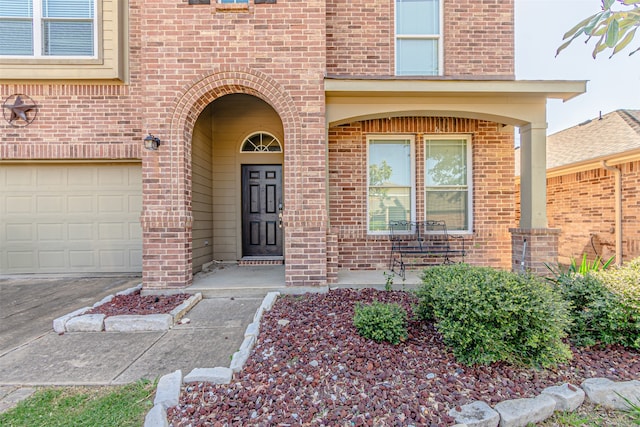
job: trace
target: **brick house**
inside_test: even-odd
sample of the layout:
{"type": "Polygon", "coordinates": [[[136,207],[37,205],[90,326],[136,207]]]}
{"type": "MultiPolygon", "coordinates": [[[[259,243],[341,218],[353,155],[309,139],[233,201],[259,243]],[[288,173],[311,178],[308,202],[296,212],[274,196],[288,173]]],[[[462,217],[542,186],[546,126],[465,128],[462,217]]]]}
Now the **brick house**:
{"type": "MultiPolygon", "coordinates": [[[[572,258],[581,258],[584,253],[592,261],[597,255],[607,259],[615,255],[617,264],[640,257],[640,110],[617,110],[548,136],[547,141],[547,193],[549,226],[561,230],[558,252],[560,262],[569,263],[572,258]]],[[[516,177],[517,186],[520,180],[516,177]]]]}
{"type": "Polygon", "coordinates": [[[324,286],[336,280],[338,269],[381,269],[387,266],[390,245],[385,224],[388,218],[446,219],[450,231],[467,239],[467,263],[507,268],[524,265],[535,270],[556,257],[558,232],[547,225],[545,190],[546,99],[569,99],[585,91],[584,81],[517,81],[514,75],[514,0],[386,0],[373,3],[360,1],[223,0],[219,3],[199,0],[118,1],[114,0],[0,0],[0,93],[5,121],[0,122],[0,273],[142,271],[144,287],[150,290],[186,287],[204,264],[213,260],[284,261],[287,286],[324,286]],[[513,127],[520,128],[523,170],[522,215],[516,224],[513,178],[513,127]]]}

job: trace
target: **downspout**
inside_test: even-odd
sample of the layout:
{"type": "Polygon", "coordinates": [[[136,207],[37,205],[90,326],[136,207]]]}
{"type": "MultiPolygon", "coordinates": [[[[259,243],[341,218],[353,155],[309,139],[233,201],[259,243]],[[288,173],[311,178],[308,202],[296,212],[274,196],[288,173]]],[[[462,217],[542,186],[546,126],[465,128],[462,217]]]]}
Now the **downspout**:
{"type": "Polygon", "coordinates": [[[622,247],[622,174],[620,168],[607,165],[606,160],[602,160],[601,164],[603,168],[611,172],[613,172],[615,181],[615,254],[615,262],[619,267],[622,263],[623,258],[622,247]]]}

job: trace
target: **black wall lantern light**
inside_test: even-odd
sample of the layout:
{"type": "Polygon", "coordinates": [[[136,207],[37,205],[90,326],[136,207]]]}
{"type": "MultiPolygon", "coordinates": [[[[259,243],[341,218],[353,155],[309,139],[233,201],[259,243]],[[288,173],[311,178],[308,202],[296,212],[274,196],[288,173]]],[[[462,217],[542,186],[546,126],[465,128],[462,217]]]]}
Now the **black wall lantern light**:
{"type": "Polygon", "coordinates": [[[148,150],[157,150],[160,144],[160,139],[156,137],[151,134],[150,134],[144,138],[144,148],[148,150]]]}

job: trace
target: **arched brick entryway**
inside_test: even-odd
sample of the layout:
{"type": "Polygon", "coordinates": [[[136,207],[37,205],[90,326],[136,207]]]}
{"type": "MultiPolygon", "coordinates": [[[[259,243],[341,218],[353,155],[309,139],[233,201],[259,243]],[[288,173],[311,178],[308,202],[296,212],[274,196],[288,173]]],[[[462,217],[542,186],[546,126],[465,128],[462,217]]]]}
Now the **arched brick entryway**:
{"type": "MultiPolygon", "coordinates": [[[[177,288],[187,286],[192,282],[191,258],[192,246],[191,177],[191,143],[194,126],[199,116],[208,105],[222,96],[234,94],[245,94],[254,96],[271,105],[281,118],[284,130],[285,140],[296,141],[301,133],[301,121],[293,100],[284,88],[272,78],[259,71],[248,68],[220,69],[213,73],[201,76],[185,88],[180,97],[176,99],[170,121],[169,141],[163,141],[163,153],[143,164],[144,175],[143,192],[144,200],[141,220],[143,228],[143,282],[146,289],[177,288]]],[[[296,152],[299,148],[295,143],[285,151],[284,160],[292,171],[297,170],[297,163],[301,158],[296,152]]],[[[290,198],[297,198],[299,193],[292,191],[290,198]]],[[[292,199],[291,205],[298,205],[292,199]]]]}

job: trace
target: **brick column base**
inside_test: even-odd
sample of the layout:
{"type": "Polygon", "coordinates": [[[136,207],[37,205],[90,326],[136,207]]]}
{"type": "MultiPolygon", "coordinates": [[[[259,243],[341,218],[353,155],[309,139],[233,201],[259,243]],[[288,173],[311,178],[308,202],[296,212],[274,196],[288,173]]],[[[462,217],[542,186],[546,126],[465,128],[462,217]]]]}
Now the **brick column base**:
{"type": "Polygon", "coordinates": [[[285,261],[285,280],[286,286],[309,287],[323,287],[327,286],[327,260],[326,245],[327,233],[325,223],[318,226],[314,224],[294,224],[285,225],[286,238],[285,261]]]}
{"type": "Polygon", "coordinates": [[[192,218],[189,216],[163,212],[151,212],[142,214],[141,220],[143,233],[143,290],[152,291],[178,289],[186,287],[192,284],[192,218]]]}
{"type": "Polygon", "coordinates": [[[524,271],[528,271],[540,276],[545,276],[550,272],[544,264],[556,265],[558,261],[558,248],[560,229],[552,229],[548,228],[540,229],[529,229],[511,228],[510,231],[512,235],[512,271],[517,272],[524,271]]]}

